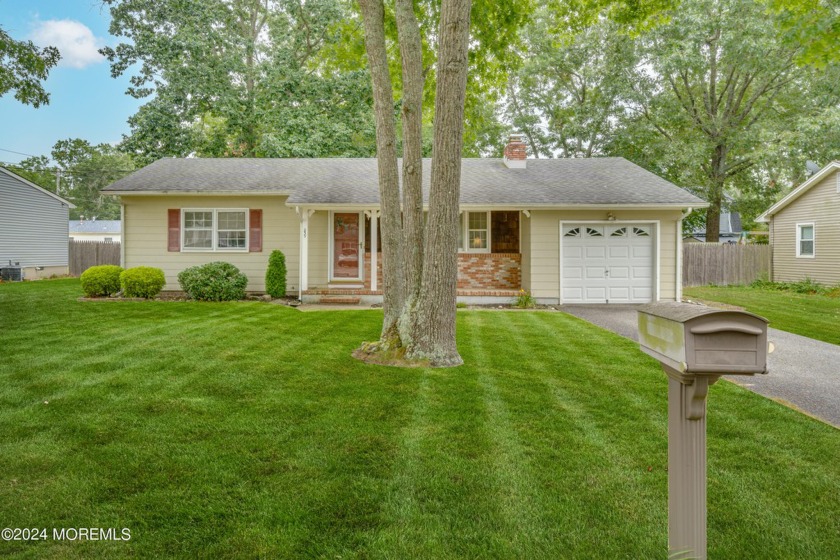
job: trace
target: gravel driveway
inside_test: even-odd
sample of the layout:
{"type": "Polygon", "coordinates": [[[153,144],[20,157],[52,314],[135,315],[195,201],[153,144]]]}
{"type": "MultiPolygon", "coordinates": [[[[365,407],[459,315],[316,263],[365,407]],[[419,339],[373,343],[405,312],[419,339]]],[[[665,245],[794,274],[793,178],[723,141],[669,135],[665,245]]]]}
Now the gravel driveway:
{"type": "MultiPolygon", "coordinates": [[[[730,380],[761,395],[781,401],[840,428],[840,346],[769,328],[768,339],[775,344],[775,351],[768,356],[768,374],[752,376],[727,376],[730,380]]],[[[637,305],[561,305],[560,310],[633,340],[637,340],[637,305]]]]}

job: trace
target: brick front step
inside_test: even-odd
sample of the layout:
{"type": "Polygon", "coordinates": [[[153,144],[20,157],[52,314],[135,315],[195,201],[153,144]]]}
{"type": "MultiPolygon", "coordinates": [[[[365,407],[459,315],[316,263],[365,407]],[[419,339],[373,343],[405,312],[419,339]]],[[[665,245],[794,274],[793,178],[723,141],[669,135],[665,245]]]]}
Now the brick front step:
{"type": "Polygon", "coordinates": [[[355,305],[360,304],[361,298],[357,297],[339,296],[323,296],[319,299],[319,303],[324,304],[346,304],[355,305]]]}

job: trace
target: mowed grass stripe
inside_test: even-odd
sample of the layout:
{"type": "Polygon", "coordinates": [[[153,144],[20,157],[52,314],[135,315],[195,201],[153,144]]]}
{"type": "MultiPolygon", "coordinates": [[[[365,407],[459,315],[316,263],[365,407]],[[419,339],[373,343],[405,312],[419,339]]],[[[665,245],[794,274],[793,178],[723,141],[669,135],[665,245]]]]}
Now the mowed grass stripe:
{"type": "MultiPolygon", "coordinates": [[[[480,330],[482,321],[474,314],[465,316],[459,324],[466,330],[465,335],[472,342],[470,359],[474,360],[479,371],[478,381],[483,393],[483,400],[486,413],[485,428],[489,442],[492,446],[492,460],[489,475],[495,482],[495,491],[498,497],[498,516],[503,522],[503,543],[507,547],[503,555],[541,556],[550,549],[551,539],[544,529],[551,526],[541,519],[541,505],[536,482],[532,475],[519,432],[514,427],[510,411],[497,385],[506,374],[492,368],[501,353],[510,351],[518,353],[520,349],[508,349],[492,344],[487,346],[480,330]]],[[[507,322],[506,314],[502,314],[497,318],[503,323],[507,322]]]]}
{"type": "Polygon", "coordinates": [[[647,466],[664,461],[663,445],[655,443],[639,462],[631,463],[624,458],[625,452],[635,458],[639,446],[620,437],[627,428],[626,423],[611,418],[599,419],[593,415],[611,402],[622,407],[623,392],[616,392],[613,384],[601,385],[598,376],[582,376],[576,369],[575,338],[583,336],[598,346],[600,333],[561,314],[510,314],[510,320],[524,323],[523,332],[532,333],[526,340],[539,341],[534,347],[525,342],[523,350],[523,371],[539,370],[540,389],[527,394],[544,395],[529,402],[521,400],[522,384],[513,380],[509,392],[511,400],[520,404],[515,414],[520,423],[524,441],[545,443],[548,449],[536,449],[531,452],[536,457],[543,457],[551,450],[555,456],[539,470],[548,475],[541,483],[548,487],[556,486],[559,479],[565,483],[563,501],[556,517],[562,525],[558,540],[562,545],[555,553],[562,555],[586,555],[595,553],[591,542],[593,529],[603,536],[609,531],[615,536],[632,534],[609,553],[642,558],[656,550],[658,531],[650,514],[662,496],[663,469],[650,473],[647,466]],[[590,509],[593,503],[600,504],[596,510],[590,509]],[[594,462],[598,468],[586,468],[594,462]],[[640,502],[649,504],[639,509],[640,502]]]}

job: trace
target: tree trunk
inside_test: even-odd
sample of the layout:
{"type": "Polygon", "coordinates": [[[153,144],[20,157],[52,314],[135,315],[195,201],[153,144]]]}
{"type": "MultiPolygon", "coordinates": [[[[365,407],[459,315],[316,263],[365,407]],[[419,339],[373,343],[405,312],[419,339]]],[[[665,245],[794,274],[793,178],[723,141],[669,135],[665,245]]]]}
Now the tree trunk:
{"type": "Polygon", "coordinates": [[[394,105],[391,80],[387,56],[384,27],[384,8],[382,0],[360,0],[359,4],[363,15],[366,49],[373,87],[377,153],[382,223],[383,281],[383,326],[380,339],[380,348],[400,345],[397,327],[397,321],[404,305],[401,242],[402,232],[396,147],[396,130],[393,112],[394,105]]]}
{"type": "Polygon", "coordinates": [[[396,18],[402,63],[403,91],[402,103],[403,143],[403,168],[402,181],[403,225],[404,291],[406,302],[403,313],[409,312],[414,300],[419,294],[422,276],[424,231],[422,183],[422,107],[424,83],[421,38],[419,26],[414,10],[413,0],[396,0],[396,18]]]}
{"type": "Polygon", "coordinates": [[[706,213],[706,242],[716,243],[719,241],[721,208],[724,194],[726,175],[726,160],[728,152],[728,148],[724,145],[717,145],[714,150],[710,169],[709,201],[710,205],[706,213]]]}
{"type": "Polygon", "coordinates": [[[407,348],[406,355],[409,359],[428,360],[432,366],[441,367],[455,366],[463,363],[456,346],[455,332],[456,324],[457,252],[461,161],[464,121],[464,110],[468,63],[471,0],[443,0],[441,7],[434,126],[433,156],[426,244],[423,261],[422,287],[415,306],[408,340],[402,339],[407,348]]]}

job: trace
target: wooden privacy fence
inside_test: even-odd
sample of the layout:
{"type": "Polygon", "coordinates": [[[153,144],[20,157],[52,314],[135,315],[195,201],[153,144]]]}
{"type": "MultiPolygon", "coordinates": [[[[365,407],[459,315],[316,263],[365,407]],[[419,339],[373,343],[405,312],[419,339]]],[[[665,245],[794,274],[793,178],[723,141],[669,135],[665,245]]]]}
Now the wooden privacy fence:
{"type": "Polygon", "coordinates": [[[682,277],[684,286],[748,284],[760,278],[769,279],[771,275],[772,249],[770,245],[750,245],[703,243],[688,243],[683,245],[682,277]]]}
{"type": "Polygon", "coordinates": [[[121,244],[117,242],[87,241],[82,241],[70,239],[68,251],[70,276],[80,276],[84,271],[93,266],[110,264],[111,265],[120,265],[121,244]]]}

